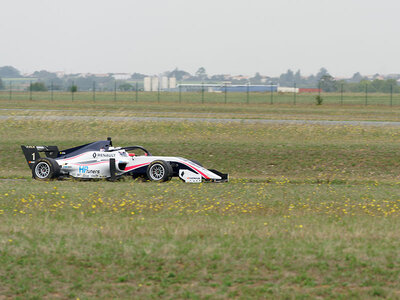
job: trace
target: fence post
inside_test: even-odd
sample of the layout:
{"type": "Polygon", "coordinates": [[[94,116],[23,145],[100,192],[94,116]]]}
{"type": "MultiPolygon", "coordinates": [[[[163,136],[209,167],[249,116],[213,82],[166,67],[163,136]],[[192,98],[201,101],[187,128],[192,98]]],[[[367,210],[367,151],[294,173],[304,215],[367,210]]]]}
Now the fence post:
{"type": "Polygon", "coordinates": [[[51,81],[51,101],[53,101],[54,100],[53,95],[53,87],[54,89],[53,85],[53,81],[51,81]]]}
{"type": "Polygon", "coordinates": [[[179,87],[179,103],[183,102],[182,101],[182,87],[180,82],[179,87]]]}
{"type": "Polygon", "coordinates": [[[273,102],[273,88],[272,83],[271,81],[270,88],[270,103],[272,106],[273,102]]]}
{"type": "Polygon", "coordinates": [[[246,90],[246,101],[248,105],[249,103],[249,83],[247,83],[246,90]]]}
{"type": "Polygon", "coordinates": [[[294,83],[293,98],[294,96],[293,104],[296,105],[296,83],[294,83]]]}
{"type": "Polygon", "coordinates": [[[32,100],[32,81],[30,81],[30,100],[32,100]]]}
{"type": "Polygon", "coordinates": [[[321,83],[319,80],[318,85],[318,95],[320,98],[321,94],[321,83]]]}
{"type": "Polygon", "coordinates": [[[204,82],[202,82],[201,90],[202,100],[203,105],[204,103],[204,82]]]}
{"type": "Polygon", "coordinates": [[[71,93],[72,101],[74,101],[74,81],[72,81],[71,89],[71,93]]]}
{"type": "Polygon", "coordinates": [[[93,81],[93,89],[92,87],[93,91],[93,99],[92,97],[94,103],[95,101],[95,94],[96,88],[95,81],[93,81]]]}
{"type": "Polygon", "coordinates": [[[393,85],[391,85],[390,88],[390,106],[392,107],[393,93],[393,85]]]}
{"type": "Polygon", "coordinates": [[[343,82],[341,85],[341,105],[343,105],[343,82]]]}
{"type": "Polygon", "coordinates": [[[116,96],[116,94],[117,84],[115,79],[114,84],[114,101],[116,101],[117,94],[116,96]]]}
{"type": "Polygon", "coordinates": [[[227,104],[227,83],[225,83],[224,86],[224,103],[227,104]]]}
{"type": "Polygon", "coordinates": [[[368,84],[366,84],[365,87],[365,104],[367,107],[368,103],[368,84]]]}
{"type": "Polygon", "coordinates": [[[136,82],[135,91],[135,101],[138,102],[138,82],[136,82]]]}
{"type": "Polygon", "coordinates": [[[9,86],[9,99],[11,102],[12,98],[12,83],[10,79],[9,86]]]}

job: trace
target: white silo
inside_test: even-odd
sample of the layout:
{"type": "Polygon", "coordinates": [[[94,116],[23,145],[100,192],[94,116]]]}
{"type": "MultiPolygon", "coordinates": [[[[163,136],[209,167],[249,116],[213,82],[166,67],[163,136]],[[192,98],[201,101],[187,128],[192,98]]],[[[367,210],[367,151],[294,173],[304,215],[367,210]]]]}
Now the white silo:
{"type": "Polygon", "coordinates": [[[154,91],[158,91],[159,89],[159,78],[155,76],[153,76],[151,81],[152,89],[150,90],[154,91]]]}
{"type": "Polygon", "coordinates": [[[144,91],[151,91],[151,77],[145,77],[144,80],[144,91]]]}
{"type": "Polygon", "coordinates": [[[161,88],[164,90],[168,89],[168,77],[164,76],[161,78],[161,88]]]}
{"type": "Polygon", "coordinates": [[[176,88],[176,78],[174,77],[170,77],[169,80],[169,88],[172,89],[176,88]]]}

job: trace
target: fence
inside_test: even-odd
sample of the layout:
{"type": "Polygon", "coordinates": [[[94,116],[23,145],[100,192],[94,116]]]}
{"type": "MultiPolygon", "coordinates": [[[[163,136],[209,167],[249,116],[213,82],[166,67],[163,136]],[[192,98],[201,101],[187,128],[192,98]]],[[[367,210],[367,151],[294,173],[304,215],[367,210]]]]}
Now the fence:
{"type": "Polygon", "coordinates": [[[48,91],[44,92],[4,90],[0,91],[0,100],[9,102],[26,101],[73,102],[130,102],[169,103],[183,103],[218,104],[230,103],[253,104],[285,104],[289,105],[306,104],[316,104],[316,96],[322,97],[322,105],[375,105],[400,106],[400,93],[370,93],[366,92],[362,93],[327,93],[323,92],[319,93],[282,93],[273,91],[269,92],[230,92],[226,91],[222,92],[207,92],[204,89],[196,92],[182,92],[184,91],[170,92],[159,91],[157,92],[148,92],[136,91],[124,92],[115,90],[111,92],[99,92],[95,90],[88,92],[73,92],[48,91]]]}

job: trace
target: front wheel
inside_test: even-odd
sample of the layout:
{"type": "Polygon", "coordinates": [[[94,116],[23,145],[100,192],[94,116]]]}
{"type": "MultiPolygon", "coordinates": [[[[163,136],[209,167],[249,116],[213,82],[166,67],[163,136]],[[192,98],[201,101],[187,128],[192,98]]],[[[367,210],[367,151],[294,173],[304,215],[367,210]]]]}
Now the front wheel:
{"type": "Polygon", "coordinates": [[[32,174],[34,179],[39,180],[49,180],[54,178],[58,176],[60,171],[60,168],[58,164],[54,159],[50,158],[39,158],[35,163],[32,168],[32,174]]]}
{"type": "Polygon", "coordinates": [[[173,170],[171,166],[168,162],[162,160],[158,160],[153,162],[149,165],[147,169],[146,174],[149,180],[153,181],[164,182],[170,180],[173,174],[173,170]]]}

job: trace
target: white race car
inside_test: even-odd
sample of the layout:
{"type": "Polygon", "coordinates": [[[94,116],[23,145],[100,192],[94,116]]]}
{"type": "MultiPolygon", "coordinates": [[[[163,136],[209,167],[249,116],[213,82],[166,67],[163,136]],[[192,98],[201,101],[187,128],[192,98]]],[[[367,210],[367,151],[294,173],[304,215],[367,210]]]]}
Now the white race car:
{"type": "Polygon", "coordinates": [[[57,146],[32,146],[22,145],[21,147],[32,173],[33,178],[40,180],[60,179],[68,177],[83,179],[96,179],[105,178],[113,181],[124,175],[128,175],[134,178],[144,178],[153,181],[162,182],[170,180],[173,177],[178,177],[186,182],[197,183],[204,181],[219,182],[224,182],[228,181],[228,175],[212,169],[206,169],[199,162],[179,157],[165,156],[153,156],[144,148],[140,146],[120,147],[113,147],[110,137],[105,141],[99,141],[64,150],[59,151],[57,146]],[[138,155],[128,152],[134,150],[142,150],[145,155],[138,155]],[[40,157],[40,152],[44,152],[47,157],[40,157]]]}

